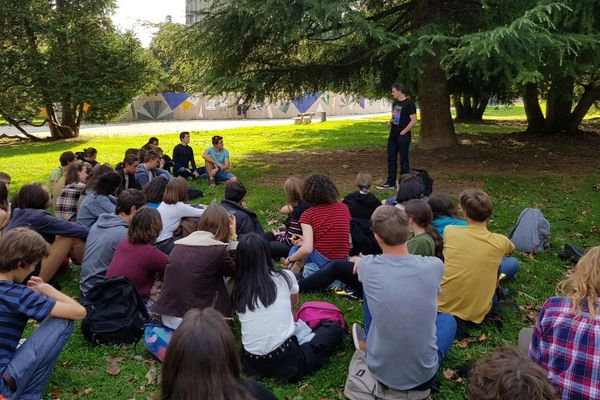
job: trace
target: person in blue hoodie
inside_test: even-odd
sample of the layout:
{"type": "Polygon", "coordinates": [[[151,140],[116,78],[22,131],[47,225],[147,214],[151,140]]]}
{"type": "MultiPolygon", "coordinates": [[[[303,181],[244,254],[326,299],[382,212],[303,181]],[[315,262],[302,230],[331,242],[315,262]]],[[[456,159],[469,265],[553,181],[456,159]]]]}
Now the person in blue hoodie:
{"type": "Polygon", "coordinates": [[[85,248],[85,243],[88,233],[88,229],[82,225],[57,218],[46,210],[49,204],[50,198],[48,191],[41,183],[32,183],[22,187],[15,197],[11,220],[7,226],[6,231],[19,227],[27,227],[42,235],[47,242],[51,244],[48,256],[41,261],[41,269],[39,275],[45,282],[49,282],[60,268],[66,257],[70,257],[74,263],[81,263],[85,248]]]}
{"type": "Polygon", "coordinates": [[[165,177],[169,181],[174,178],[169,172],[159,168],[161,159],[159,154],[154,150],[146,152],[143,156],[143,162],[140,163],[135,174],[135,179],[139,186],[143,188],[153,181],[156,177],[161,176],[165,177]]]}
{"type": "Polygon", "coordinates": [[[104,213],[115,213],[116,201],[115,195],[122,182],[121,176],[112,169],[100,176],[97,181],[91,182],[86,195],[79,208],[76,221],[81,224],[90,229],[97,220],[100,215],[104,213]]]}
{"type": "Polygon", "coordinates": [[[444,193],[433,193],[428,197],[427,201],[433,213],[434,218],[432,224],[442,239],[444,236],[444,230],[446,226],[451,225],[466,226],[468,225],[467,221],[463,220],[457,218],[457,211],[455,206],[450,197],[444,193]]]}
{"type": "Polygon", "coordinates": [[[127,237],[128,225],[138,210],[146,205],[146,198],[141,191],[134,189],[129,189],[119,194],[115,213],[105,213],[100,215],[97,221],[90,230],[81,268],[80,281],[80,289],[83,297],[98,283],[106,279],[106,274],[118,244],[127,237]]]}

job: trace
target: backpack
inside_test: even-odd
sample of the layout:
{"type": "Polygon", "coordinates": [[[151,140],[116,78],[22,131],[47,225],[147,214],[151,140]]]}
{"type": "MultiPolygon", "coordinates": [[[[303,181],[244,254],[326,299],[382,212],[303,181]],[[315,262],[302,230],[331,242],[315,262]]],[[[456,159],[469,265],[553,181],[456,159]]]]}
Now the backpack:
{"type": "Polygon", "coordinates": [[[166,350],[175,331],[161,324],[150,322],[144,329],[144,346],[149,352],[161,362],[163,362],[166,355],[166,350]]]}
{"type": "Polygon", "coordinates": [[[313,330],[318,327],[321,321],[333,321],[339,324],[343,328],[345,329],[345,323],[343,313],[334,305],[326,302],[316,301],[310,301],[302,304],[301,306],[295,315],[295,320],[302,320],[313,330]]]}
{"type": "Polygon", "coordinates": [[[518,250],[527,253],[533,253],[535,254],[543,252],[549,246],[548,242],[550,234],[550,225],[540,210],[536,208],[525,208],[520,214],[516,224],[508,236],[518,250]]]}
{"type": "Polygon", "coordinates": [[[148,312],[142,299],[136,289],[126,277],[115,277],[101,282],[92,288],[82,302],[87,311],[87,317],[82,321],[81,328],[84,338],[92,344],[112,344],[133,343],[138,341],[143,333],[144,326],[149,320],[148,312]]]}
{"type": "Polygon", "coordinates": [[[422,195],[425,197],[430,196],[433,190],[433,180],[429,175],[427,171],[422,169],[414,169],[414,168],[410,171],[415,174],[421,179],[423,186],[423,191],[422,195]]]}

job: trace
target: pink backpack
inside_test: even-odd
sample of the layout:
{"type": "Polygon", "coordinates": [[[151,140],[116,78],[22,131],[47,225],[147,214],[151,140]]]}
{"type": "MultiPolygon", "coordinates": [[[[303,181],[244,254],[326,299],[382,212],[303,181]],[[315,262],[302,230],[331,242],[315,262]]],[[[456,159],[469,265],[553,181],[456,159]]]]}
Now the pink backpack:
{"type": "Polygon", "coordinates": [[[343,314],[336,306],[328,302],[316,301],[310,301],[302,304],[301,306],[295,315],[295,320],[303,320],[311,329],[315,329],[321,321],[326,320],[337,322],[341,327],[345,329],[345,323],[343,314]]]}

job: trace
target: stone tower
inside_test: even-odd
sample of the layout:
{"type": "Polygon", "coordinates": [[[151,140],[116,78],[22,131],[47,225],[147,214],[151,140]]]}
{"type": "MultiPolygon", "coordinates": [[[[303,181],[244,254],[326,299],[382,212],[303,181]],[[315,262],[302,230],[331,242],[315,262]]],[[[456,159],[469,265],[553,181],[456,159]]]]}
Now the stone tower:
{"type": "Polygon", "coordinates": [[[213,7],[214,0],[186,0],[186,24],[191,25],[199,22],[202,20],[202,16],[197,14],[198,12],[208,10],[213,7]]]}

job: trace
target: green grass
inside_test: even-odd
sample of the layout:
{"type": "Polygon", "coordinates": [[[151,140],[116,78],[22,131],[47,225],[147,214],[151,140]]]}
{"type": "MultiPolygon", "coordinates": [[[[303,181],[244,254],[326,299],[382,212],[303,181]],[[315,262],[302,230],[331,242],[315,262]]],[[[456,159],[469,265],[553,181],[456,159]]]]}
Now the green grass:
{"type": "MultiPolygon", "coordinates": [[[[553,238],[551,248],[534,259],[520,255],[522,270],[509,286],[514,295],[511,299],[523,307],[539,307],[554,291],[555,285],[563,276],[566,267],[555,256],[566,240],[588,247],[600,242],[600,202],[592,200],[598,197],[597,186],[600,173],[564,175],[543,173],[528,173],[521,176],[504,176],[489,169],[482,170],[445,171],[435,176],[437,185],[445,181],[480,181],[494,200],[495,208],[490,230],[506,233],[513,224],[520,210],[528,206],[539,206],[551,222],[553,238]]],[[[363,121],[334,121],[306,126],[295,126],[237,129],[218,132],[225,137],[225,145],[231,152],[234,171],[250,190],[247,200],[249,207],[257,211],[263,223],[277,218],[276,210],[285,202],[279,182],[293,173],[305,155],[316,153],[323,162],[317,171],[335,175],[345,167],[334,161],[329,161],[333,150],[351,152],[358,155],[381,152],[381,158],[370,160],[371,172],[381,179],[385,168],[385,144],[387,129],[380,118],[363,121]],[[268,161],[278,155],[286,155],[288,162],[268,161]]],[[[47,393],[57,395],[62,399],[144,399],[156,394],[158,387],[149,370],[160,367],[139,359],[138,353],[147,358],[141,346],[136,351],[130,346],[90,346],[77,329],[60,358],[47,387],[47,393]],[[108,356],[124,357],[120,363],[121,371],[116,377],[106,373],[108,356]]],[[[114,163],[120,160],[127,147],[139,147],[145,142],[143,137],[84,137],[74,141],[4,146],[0,149],[0,171],[10,172],[13,178],[12,193],[25,183],[35,181],[46,182],[49,171],[57,164],[60,152],[92,146],[98,148],[98,161],[114,163]]],[[[282,385],[266,381],[280,399],[340,399],[353,347],[349,335],[343,345],[325,368],[297,384],[282,385]]],[[[472,336],[478,338],[485,333],[487,339],[462,348],[455,344],[444,364],[444,369],[453,369],[467,361],[472,361],[503,343],[515,343],[519,329],[532,323],[519,313],[508,310],[504,314],[504,325],[501,331],[491,326],[484,326],[472,336]]],[[[333,302],[342,309],[348,323],[362,320],[362,309],[358,302],[327,293],[302,295],[302,301],[317,299],[333,302]]],[[[456,125],[460,137],[481,138],[506,134],[519,130],[519,126],[471,125],[456,125]]],[[[439,399],[464,399],[466,382],[448,381],[442,378],[439,399]]],[[[73,296],[77,295],[79,270],[75,267],[61,279],[64,290],[73,296]]],[[[192,132],[192,143],[198,154],[215,132],[192,132]]],[[[222,187],[210,190],[205,182],[193,184],[206,192],[203,203],[221,199],[222,187]]],[[[168,152],[178,141],[178,135],[160,135],[161,145],[168,152]]],[[[337,181],[343,195],[352,190],[352,181],[337,181]]],[[[344,162],[351,171],[356,171],[351,158],[344,162]]],[[[468,150],[470,145],[464,143],[463,148],[468,150]]],[[[508,148],[498,148],[499,153],[508,148]]]]}

